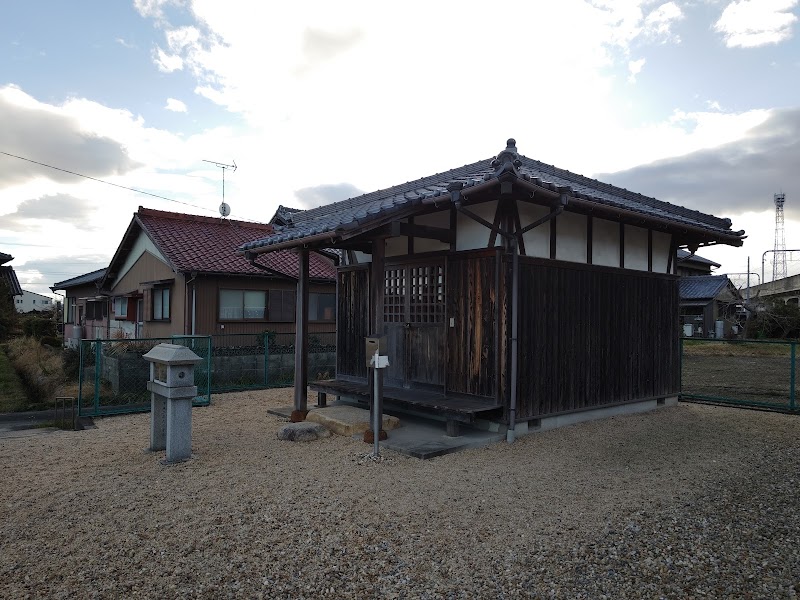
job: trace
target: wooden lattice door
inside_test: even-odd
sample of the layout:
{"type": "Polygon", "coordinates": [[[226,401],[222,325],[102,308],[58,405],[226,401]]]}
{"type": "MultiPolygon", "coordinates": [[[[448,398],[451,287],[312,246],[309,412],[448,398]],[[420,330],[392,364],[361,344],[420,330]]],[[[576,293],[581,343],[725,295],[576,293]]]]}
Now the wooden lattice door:
{"type": "Polygon", "coordinates": [[[431,262],[387,266],[385,270],[384,307],[384,331],[387,337],[390,366],[386,374],[388,384],[408,387],[414,384],[433,385],[444,385],[445,297],[444,259],[431,262]]]}

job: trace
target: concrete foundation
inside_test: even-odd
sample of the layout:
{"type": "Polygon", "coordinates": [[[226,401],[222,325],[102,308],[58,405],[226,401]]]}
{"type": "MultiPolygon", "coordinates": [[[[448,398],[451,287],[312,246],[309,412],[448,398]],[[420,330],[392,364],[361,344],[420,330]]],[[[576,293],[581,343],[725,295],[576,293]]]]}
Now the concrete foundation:
{"type": "Polygon", "coordinates": [[[532,420],[516,424],[515,435],[518,436],[540,431],[545,431],[575,424],[619,415],[634,414],[645,412],[661,407],[676,406],[678,402],[678,395],[659,399],[655,399],[607,407],[532,420]]]}

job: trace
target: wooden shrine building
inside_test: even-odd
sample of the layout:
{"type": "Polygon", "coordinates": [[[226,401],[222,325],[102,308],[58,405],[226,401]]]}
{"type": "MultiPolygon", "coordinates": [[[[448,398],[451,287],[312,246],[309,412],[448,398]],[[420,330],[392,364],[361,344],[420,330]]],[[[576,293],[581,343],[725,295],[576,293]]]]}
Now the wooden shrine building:
{"type": "Polygon", "coordinates": [[[307,405],[305,351],[307,334],[308,252],[337,248],[342,257],[337,280],[337,370],[335,379],[312,384],[316,391],[362,400],[369,396],[364,337],[377,333],[387,335],[389,360],[384,389],[385,404],[430,413],[448,421],[448,433],[456,435],[458,422],[494,423],[513,432],[543,425],[545,419],[598,409],[662,404],[678,397],[680,378],[677,251],[715,244],[741,245],[745,232],[732,230],[730,221],[605,184],[519,155],[513,138],[496,158],[321,207],[289,214],[273,235],[244,245],[238,251],[252,260],[262,253],[295,248],[301,265],[298,289],[295,418],[303,418],[307,405]]]}

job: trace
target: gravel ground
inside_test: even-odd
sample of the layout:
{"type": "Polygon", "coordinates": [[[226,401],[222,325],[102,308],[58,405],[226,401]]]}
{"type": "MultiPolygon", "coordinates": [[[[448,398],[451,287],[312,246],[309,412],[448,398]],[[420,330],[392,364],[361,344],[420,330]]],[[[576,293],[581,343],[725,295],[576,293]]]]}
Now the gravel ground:
{"type": "Polygon", "coordinates": [[[794,416],[691,404],[578,425],[423,462],[387,452],[381,462],[372,461],[365,443],[337,436],[303,444],[276,440],[280,419],[266,413],[267,407],[290,404],[290,389],[214,396],[212,406],[194,410],[193,460],[176,466],[160,465],[163,454],[144,451],[149,439],[149,415],[130,415],[98,420],[98,429],[0,440],[0,597],[297,598],[701,598],[795,598],[800,590],[800,420],[794,416]]]}

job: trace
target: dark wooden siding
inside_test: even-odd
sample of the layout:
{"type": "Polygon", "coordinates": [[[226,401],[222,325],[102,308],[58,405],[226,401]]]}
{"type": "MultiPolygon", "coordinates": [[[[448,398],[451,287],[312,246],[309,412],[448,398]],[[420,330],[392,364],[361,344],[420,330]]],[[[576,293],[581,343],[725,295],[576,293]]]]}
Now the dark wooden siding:
{"type": "MultiPolygon", "coordinates": [[[[447,354],[446,373],[447,391],[490,397],[498,395],[498,364],[500,360],[499,338],[503,331],[495,326],[499,308],[496,284],[497,256],[494,251],[474,256],[453,255],[449,258],[447,268],[447,318],[452,319],[453,327],[447,322],[447,354]]],[[[504,282],[500,277],[501,290],[504,282]]]]}
{"type": "Polygon", "coordinates": [[[677,279],[670,276],[564,264],[521,259],[520,270],[519,392],[517,416],[520,420],[643,399],[677,394],[679,390],[678,300],[677,279]]]}
{"type": "Polygon", "coordinates": [[[340,269],[338,273],[337,306],[337,375],[367,378],[367,370],[365,360],[365,337],[369,335],[369,287],[368,283],[369,269],[365,266],[340,269]]]}

